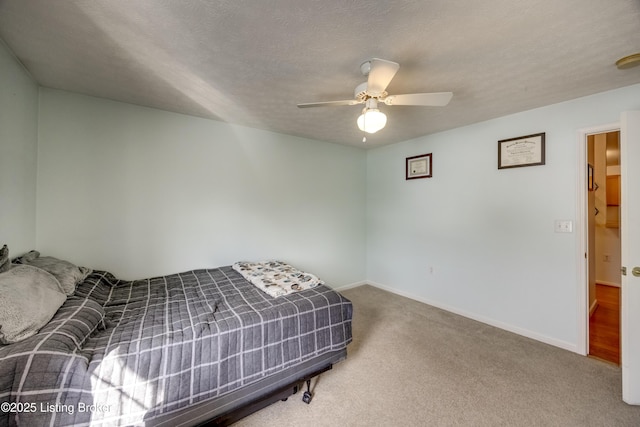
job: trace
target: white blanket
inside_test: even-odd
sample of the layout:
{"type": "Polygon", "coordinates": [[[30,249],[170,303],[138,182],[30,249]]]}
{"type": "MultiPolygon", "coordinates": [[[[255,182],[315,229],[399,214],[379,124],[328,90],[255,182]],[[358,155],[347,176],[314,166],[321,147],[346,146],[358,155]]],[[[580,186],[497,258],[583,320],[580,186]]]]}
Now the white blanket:
{"type": "Polygon", "coordinates": [[[312,288],[325,283],[312,274],[301,271],[285,263],[278,261],[268,261],[266,262],[238,262],[233,265],[233,269],[237,271],[251,283],[266,293],[273,297],[277,297],[312,288]]]}

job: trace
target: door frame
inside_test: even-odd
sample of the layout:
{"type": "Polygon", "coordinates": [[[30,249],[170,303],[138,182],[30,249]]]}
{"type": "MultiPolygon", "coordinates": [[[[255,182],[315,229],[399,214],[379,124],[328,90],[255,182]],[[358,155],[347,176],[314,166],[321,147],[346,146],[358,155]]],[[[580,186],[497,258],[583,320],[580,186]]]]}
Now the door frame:
{"type": "Polygon", "coordinates": [[[589,291],[588,268],[588,212],[587,179],[586,167],[587,163],[587,139],[589,135],[620,131],[622,123],[616,122],[603,125],[579,129],[577,137],[577,196],[577,221],[576,228],[578,232],[576,237],[578,241],[576,254],[578,286],[577,296],[578,300],[577,309],[577,344],[576,348],[580,354],[587,356],[589,351],[589,291]]]}

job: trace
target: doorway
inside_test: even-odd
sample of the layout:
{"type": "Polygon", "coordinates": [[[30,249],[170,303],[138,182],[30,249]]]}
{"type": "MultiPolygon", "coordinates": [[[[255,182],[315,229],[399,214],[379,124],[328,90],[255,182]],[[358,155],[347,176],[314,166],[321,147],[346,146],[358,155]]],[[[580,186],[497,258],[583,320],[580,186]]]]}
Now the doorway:
{"type": "Polygon", "coordinates": [[[620,130],[587,135],[586,147],[587,159],[587,180],[588,254],[587,259],[588,267],[589,341],[588,352],[589,356],[595,357],[620,365],[620,287],[621,283],[620,196],[620,130]]]}

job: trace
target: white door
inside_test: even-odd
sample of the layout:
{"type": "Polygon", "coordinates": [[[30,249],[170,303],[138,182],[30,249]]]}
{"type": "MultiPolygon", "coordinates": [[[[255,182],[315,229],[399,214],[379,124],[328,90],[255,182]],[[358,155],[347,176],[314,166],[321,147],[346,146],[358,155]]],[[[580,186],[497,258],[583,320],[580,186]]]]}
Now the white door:
{"type": "Polygon", "coordinates": [[[621,158],[621,221],[622,266],[626,268],[626,275],[622,275],[621,340],[623,400],[630,404],[640,405],[640,111],[623,112],[621,119],[621,138],[620,142],[621,158]]]}

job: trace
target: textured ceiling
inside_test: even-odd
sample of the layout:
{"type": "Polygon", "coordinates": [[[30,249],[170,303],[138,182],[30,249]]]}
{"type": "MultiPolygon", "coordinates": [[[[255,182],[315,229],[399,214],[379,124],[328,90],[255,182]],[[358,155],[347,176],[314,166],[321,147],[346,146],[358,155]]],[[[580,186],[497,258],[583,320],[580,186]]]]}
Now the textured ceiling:
{"type": "Polygon", "coordinates": [[[200,0],[0,0],[0,36],[40,85],[314,139],[363,146],[362,137],[355,124],[361,106],[298,109],[296,103],[351,99],[355,86],[365,80],[358,69],[362,62],[374,57],[400,62],[400,69],[388,89],[389,94],[450,91],[455,94],[448,107],[381,107],[388,116],[388,127],[369,137],[366,146],[379,146],[640,82],[640,67],[620,71],[613,65],[618,58],[640,51],[640,0],[496,0],[474,1],[427,0],[383,1],[331,0],[208,1],[200,0]]]}

